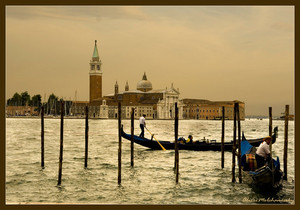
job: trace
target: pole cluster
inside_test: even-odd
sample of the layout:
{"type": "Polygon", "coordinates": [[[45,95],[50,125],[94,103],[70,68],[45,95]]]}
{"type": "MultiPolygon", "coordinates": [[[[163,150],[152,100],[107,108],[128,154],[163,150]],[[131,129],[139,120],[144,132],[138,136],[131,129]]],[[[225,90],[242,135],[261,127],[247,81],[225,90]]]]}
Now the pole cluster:
{"type": "MultiPolygon", "coordinates": [[[[241,160],[241,128],[240,121],[239,102],[234,103],[234,111],[233,134],[232,161],[232,182],[236,182],[235,174],[236,160],[236,156],[238,157],[239,175],[239,182],[242,183],[241,160]],[[237,131],[238,133],[238,144],[237,141],[237,131]],[[238,152],[236,151],[238,145],[238,152]]],[[[179,156],[178,133],[178,110],[177,103],[175,103],[175,121],[174,125],[175,137],[175,162],[174,166],[176,177],[176,183],[178,183],[179,177],[179,156]]],[[[63,150],[63,143],[64,121],[64,101],[61,101],[61,114],[60,137],[60,146],[59,161],[58,186],[62,185],[61,184],[62,172],[63,150]]],[[[289,105],[286,105],[285,110],[285,116],[284,139],[284,175],[283,179],[287,181],[287,161],[288,139],[288,132],[289,110],[289,105]]],[[[121,185],[121,165],[122,143],[121,130],[122,132],[121,121],[121,101],[118,104],[118,137],[119,141],[118,154],[118,184],[121,185]]],[[[45,166],[44,163],[44,105],[42,105],[41,110],[41,166],[43,170],[45,166]]],[[[85,113],[86,113],[85,124],[85,160],[84,167],[87,168],[88,152],[88,133],[89,129],[88,122],[89,113],[88,106],[86,106],[85,113]]],[[[224,147],[225,125],[225,108],[223,105],[222,110],[222,125],[221,148],[221,164],[222,170],[224,167],[224,147]]],[[[134,165],[134,108],[132,108],[131,115],[131,167],[135,166],[134,165]]],[[[269,107],[269,136],[272,136],[272,107],[269,107]]],[[[272,159],[272,140],[270,144],[271,157],[272,159]]],[[[273,170],[273,164],[272,166],[272,172],[273,170]]]]}

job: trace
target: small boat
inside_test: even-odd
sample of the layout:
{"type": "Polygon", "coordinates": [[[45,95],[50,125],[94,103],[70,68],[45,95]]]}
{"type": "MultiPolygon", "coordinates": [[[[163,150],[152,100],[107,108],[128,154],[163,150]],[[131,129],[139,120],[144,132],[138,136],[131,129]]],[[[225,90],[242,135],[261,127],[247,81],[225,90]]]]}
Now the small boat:
{"type": "MultiPolygon", "coordinates": [[[[217,142],[216,140],[193,140],[193,143],[178,143],[178,149],[181,150],[206,151],[221,151],[221,142],[217,142]]],[[[151,139],[144,138],[134,135],[133,140],[134,138],[134,142],[138,144],[154,150],[162,150],[161,144],[166,150],[170,150],[175,148],[175,141],[164,141],[153,139],[153,134],[151,138],[151,139]]],[[[254,146],[259,146],[260,143],[263,142],[263,138],[259,138],[257,139],[253,139],[247,140],[254,146]]],[[[233,143],[233,141],[229,142],[224,142],[224,151],[232,151],[233,143]]],[[[127,140],[131,140],[131,135],[124,132],[123,127],[122,125],[121,130],[121,136],[127,140]]],[[[277,136],[278,129],[276,126],[274,129],[274,133],[272,136],[272,143],[275,143],[277,136]]]]}
{"type": "Polygon", "coordinates": [[[278,156],[277,159],[273,159],[268,164],[258,168],[257,167],[255,158],[256,148],[249,143],[250,142],[245,139],[244,134],[242,139],[241,146],[241,163],[244,172],[252,177],[252,182],[251,184],[258,189],[265,191],[267,190],[267,191],[271,189],[279,189],[282,185],[283,173],[280,169],[280,164],[278,156]]]}

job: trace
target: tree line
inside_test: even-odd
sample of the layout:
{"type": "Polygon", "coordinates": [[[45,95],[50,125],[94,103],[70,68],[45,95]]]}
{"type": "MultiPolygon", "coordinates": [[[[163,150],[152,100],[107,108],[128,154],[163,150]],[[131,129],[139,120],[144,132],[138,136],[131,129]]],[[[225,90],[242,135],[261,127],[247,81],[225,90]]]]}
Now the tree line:
{"type": "Polygon", "coordinates": [[[41,106],[41,95],[39,94],[35,95],[32,97],[31,98],[27,91],[25,91],[20,94],[16,92],[13,96],[13,97],[8,99],[7,101],[7,105],[10,106],[27,106],[25,105],[32,106],[37,106],[37,107],[41,106]]]}
{"type": "MultiPolygon", "coordinates": [[[[42,104],[42,98],[40,94],[35,95],[31,97],[28,93],[29,92],[25,91],[20,94],[16,92],[13,96],[13,97],[8,99],[7,102],[7,106],[26,106],[26,105],[30,106],[37,107],[37,110],[40,111],[42,104]]],[[[52,93],[53,94],[49,95],[47,102],[44,104],[45,108],[45,113],[48,114],[56,114],[60,112],[59,110],[60,108],[60,101],[58,97],[52,93]]]]}

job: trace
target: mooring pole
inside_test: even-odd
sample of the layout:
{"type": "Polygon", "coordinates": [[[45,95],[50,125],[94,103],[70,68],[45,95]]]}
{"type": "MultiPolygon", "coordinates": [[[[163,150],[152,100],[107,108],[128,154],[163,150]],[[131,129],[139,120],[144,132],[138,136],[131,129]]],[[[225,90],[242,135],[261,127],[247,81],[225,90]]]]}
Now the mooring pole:
{"type": "Polygon", "coordinates": [[[179,159],[178,142],[178,112],[177,101],[175,104],[175,165],[176,179],[176,183],[178,183],[179,175],[179,159]]]}
{"type": "Polygon", "coordinates": [[[287,180],[287,158],[288,142],[288,129],[289,113],[289,105],[286,105],[285,108],[285,122],[284,139],[284,174],[283,179],[286,180],[287,180]]]}
{"type": "Polygon", "coordinates": [[[58,185],[61,185],[62,169],[63,153],[63,132],[64,116],[64,101],[61,100],[61,118],[60,135],[60,149],[59,164],[59,168],[58,181],[58,185]]]}
{"type": "Polygon", "coordinates": [[[131,115],[131,167],[135,166],[134,165],[134,108],[132,108],[131,115]]]}
{"type": "Polygon", "coordinates": [[[232,156],[232,182],[236,182],[235,175],[235,164],[236,148],[236,106],[234,103],[234,118],[233,133],[233,141],[232,156]]]}
{"type": "MultiPolygon", "coordinates": [[[[272,107],[269,107],[269,136],[272,137],[272,107]]],[[[270,156],[272,161],[272,140],[274,139],[272,139],[269,146],[270,152],[270,156]]],[[[273,167],[273,164],[272,165],[273,167]]]]}
{"type": "Polygon", "coordinates": [[[42,105],[41,110],[41,166],[43,170],[44,168],[44,105],[42,105]]]}
{"type": "Polygon", "coordinates": [[[224,144],[225,128],[225,108],[223,105],[222,110],[222,130],[221,145],[221,166],[223,170],[224,167],[224,144]]]}
{"type": "Polygon", "coordinates": [[[121,133],[121,102],[118,102],[118,135],[119,139],[118,156],[118,183],[120,186],[121,182],[121,154],[122,150],[121,133]]]}
{"type": "Polygon", "coordinates": [[[239,107],[239,103],[236,103],[236,110],[238,125],[238,158],[239,174],[239,183],[242,183],[242,178],[241,163],[241,132],[240,117],[239,107]]]}
{"type": "Polygon", "coordinates": [[[88,121],[89,115],[88,117],[89,112],[88,107],[87,105],[85,108],[86,119],[85,117],[85,166],[84,164],[85,168],[87,168],[88,156],[88,134],[89,128],[88,121]]]}
{"type": "MultiPolygon", "coordinates": [[[[273,139],[271,139],[269,146],[270,152],[271,164],[272,180],[272,184],[274,184],[274,166],[272,160],[273,159],[272,156],[272,143],[273,139]]],[[[272,137],[272,107],[269,107],[269,136],[272,137]]]]}

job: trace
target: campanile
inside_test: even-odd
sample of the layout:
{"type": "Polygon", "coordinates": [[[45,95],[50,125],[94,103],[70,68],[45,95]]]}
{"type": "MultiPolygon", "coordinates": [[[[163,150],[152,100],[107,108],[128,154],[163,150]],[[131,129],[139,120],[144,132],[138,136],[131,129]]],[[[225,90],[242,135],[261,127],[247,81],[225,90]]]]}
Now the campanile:
{"type": "Polygon", "coordinates": [[[90,79],[89,84],[90,82],[90,90],[89,88],[90,94],[90,103],[94,101],[100,101],[102,97],[102,72],[101,67],[102,63],[99,57],[99,55],[97,47],[97,40],[95,40],[95,44],[93,54],[92,59],[90,62],[90,72],[89,70],[90,79]]]}

